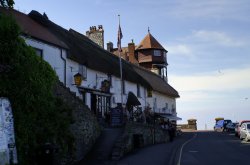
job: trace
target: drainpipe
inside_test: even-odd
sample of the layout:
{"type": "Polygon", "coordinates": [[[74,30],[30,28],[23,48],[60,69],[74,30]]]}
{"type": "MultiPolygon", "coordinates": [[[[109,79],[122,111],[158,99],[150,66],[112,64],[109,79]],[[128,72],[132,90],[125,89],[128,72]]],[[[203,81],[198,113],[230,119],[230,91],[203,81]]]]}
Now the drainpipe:
{"type": "Polygon", "coordinates": [[[62,50],[62,48],[60,49],[60,53],[61,57],[60,55],[61,58],[64,62],[64,82],[63,82],[66,87],[66,59],[63,57],[62,53],[63,55],[62,50]]]}

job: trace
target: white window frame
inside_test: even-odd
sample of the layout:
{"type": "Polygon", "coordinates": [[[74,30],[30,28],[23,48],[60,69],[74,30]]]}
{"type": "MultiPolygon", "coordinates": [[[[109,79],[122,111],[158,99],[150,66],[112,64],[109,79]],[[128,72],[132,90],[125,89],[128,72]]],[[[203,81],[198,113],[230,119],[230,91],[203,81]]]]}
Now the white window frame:
{"type": "Polygon", "coordinates": [[[83,79],[87,79],[87,67],[84,65],[79,65],[79,72],[82,76],[83,79]]]}

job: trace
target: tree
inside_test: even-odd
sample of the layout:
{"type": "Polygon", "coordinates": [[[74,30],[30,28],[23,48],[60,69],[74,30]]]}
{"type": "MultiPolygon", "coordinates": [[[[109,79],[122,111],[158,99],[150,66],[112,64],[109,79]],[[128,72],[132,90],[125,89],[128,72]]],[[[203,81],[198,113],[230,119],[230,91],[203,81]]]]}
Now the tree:
{"type": "Polygon", "coordinates": [[[14,1],[15,0],[0,0],[0,5],[6,8],[13,8],[14,4],[15,4],[14,1]]]}
{"type": "Polygon", "coordinates": [[[42,145],[48,142],[57,145],[60,149],[62,151],[67,149],[69,143],[73,143],[72,137],[69,130],[71,119],[70,115],[71,113],[70,109],[65,106],[62,101],[54,97],[52,91],[54,84],[59,80],[51,66],[40,57],[36,55],[34,49],[26,45],[26,44],[20,36],[19,28],[12,17],[6,16],[0,13],[0,66],[8,66],[8,71],[0,72],[0,96],[9,98],[12,105],[14,120],[15,132],[19,163],[21,165],[36,165],[36,160],[38,151],[41,146],[42,145]]]}

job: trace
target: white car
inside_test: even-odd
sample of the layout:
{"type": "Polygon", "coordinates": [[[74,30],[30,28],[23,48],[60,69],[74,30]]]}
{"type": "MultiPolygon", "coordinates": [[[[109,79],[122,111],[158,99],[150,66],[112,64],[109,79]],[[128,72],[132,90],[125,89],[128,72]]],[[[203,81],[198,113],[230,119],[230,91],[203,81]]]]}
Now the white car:
{"type": "Polygon", "coordinates": [[[241,125],[240,132],[240,138],[241,140],[244,139],[247,141],[250,140],[250,122],[246,123],[244,123],[241,125]]]}

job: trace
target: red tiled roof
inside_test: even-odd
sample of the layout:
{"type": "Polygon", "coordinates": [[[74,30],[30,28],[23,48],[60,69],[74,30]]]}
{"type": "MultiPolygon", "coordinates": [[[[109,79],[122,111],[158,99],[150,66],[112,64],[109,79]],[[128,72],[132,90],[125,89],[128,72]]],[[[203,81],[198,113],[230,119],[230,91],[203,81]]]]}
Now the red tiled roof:
{"type": "Polygon", "coordinates": [[[0,8],[0,12],[4,13],[8,15],[12,15],[16,21],[19,26],[21,30],[22,34],[38,39],[51,44],[54,45],[56,45],[60,47],[68,49],[68,47],[65,43],[60,40],[48,30],[33,20],[28,16],[25,14],[15,10],[11,9],[5,9],[1,7],[0,8]]]}
{"type": "Polygon", "coordinates": [[[148,33],[137,47],[136,50],[147,49],[160,49],[165,50],[161,44],[149,33],[148,33]]]}

